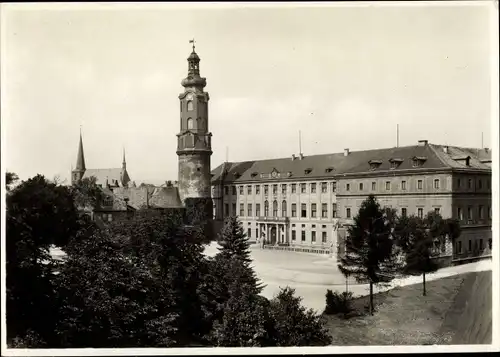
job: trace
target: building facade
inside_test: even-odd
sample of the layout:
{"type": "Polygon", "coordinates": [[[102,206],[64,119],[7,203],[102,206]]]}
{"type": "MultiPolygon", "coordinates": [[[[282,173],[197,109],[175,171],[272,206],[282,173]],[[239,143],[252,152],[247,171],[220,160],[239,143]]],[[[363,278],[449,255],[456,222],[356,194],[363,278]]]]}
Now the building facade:
{"type": "Polygon", "coordinates": [[[438,212],[445,218],[459,218],[463,232],[452,248],[456,256],[468,255],[491,246],[491,151],[487,149],[472,149],[430,144],[424,140],[413,146],[351,152],[347,149],[342,153],[325,155],[303,156],[281,159],[222,164],[213,171],[214,217],[219,221],[228,215],[239,215],[250,239],[265,239],[268,244],[279,244],[316,249],[339,249],[346,236],[347,227],[352,224],[362,202],[370,194],[374,194],[382,206],[394,208],[401,215],[415,215],[423,217],[430,211],[438,212]]]}

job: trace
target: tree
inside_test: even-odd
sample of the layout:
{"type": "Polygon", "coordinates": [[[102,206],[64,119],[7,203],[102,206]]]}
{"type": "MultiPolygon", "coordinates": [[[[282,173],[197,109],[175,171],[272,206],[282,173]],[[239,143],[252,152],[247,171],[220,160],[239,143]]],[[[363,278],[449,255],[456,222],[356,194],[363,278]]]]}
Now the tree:
{"type": "Polygon", "coordinates": [[[101,187],[97,185],[97,181],[95,177],[91,176],[93,177],[84,178],[73,185],[71,188],[75,198],[75,205],[80,209],[88,209],[93,210],[100,207],[103,199],[105,195],[101,187]]]}
{"type": "Polygon", "coordinates": [[[307,310],[301,303],[301,298],[295,296],[295,290],[288,287],[281,290],[270,302],[269,307],[269,317],[272,323],[272,328],[268,332],[270,341],[268,345],[281,347],[288,346],[323,346],[331,344],[332,340],[324,321],[319,314],[317,314],[311,309],[307,310]]]}
{"type": "Polygon", "coordinates": [[[176,325],[177,315],[170,286],[164,282],[157,264],[141,254],[131,254],[129,237],[107,230],[94,229],[86,232],[71,242],[68,256],[61,268],[57,280],[59,291],[60,319],[57,330],[62,347],[82,348],[119,347],[168,347],[174,345],[177,332],[176,325]]]}
{"type": "Polygon", "coordinates": [[[6,180],[5,182],[6,186],[6,190],[9,191],[13,188],[11,187],[16,184],[19,179],[18,175],[12,172],[6,172],[6,180]]]}
{"type": "Polygon", "coordinates": [[[392,233],[394,226],[394,212],[391,210],[387,211],[382,209],[374,196],[370,195],[366,200],[362,202],[358,215],[354,217],[354,224],[348,228],[348,237],[346,237],[346,251],[344,255],[340,260],[339,269],[345,275],[352,275],[359,281],[364,281],[368,280],[370,287],[370,313],[373,314],[374,307],[373,296],[373,285],[390,280],[397,269],[394,247],[394,241],[392,233]]]}
{"type": "Polygon", "coordinates": [[[37,343],[33,347],[40,347],[44,345],[53,343],[53,331],[57,317],[57,306],[54,302],[55,288],[53,282],[55,262],[49,254],[49,248],[53,245],[64,247],[71,238],[76,235],[81,226],[75,206],[73,196],[68,188],[48,181],[42,175],[37,175],[12,189],[6,199],[7,203],[6,218],[6,257],[7,327],[8,340],[12,341],[16,337],[24,339],[25,343],[37,343]]]}

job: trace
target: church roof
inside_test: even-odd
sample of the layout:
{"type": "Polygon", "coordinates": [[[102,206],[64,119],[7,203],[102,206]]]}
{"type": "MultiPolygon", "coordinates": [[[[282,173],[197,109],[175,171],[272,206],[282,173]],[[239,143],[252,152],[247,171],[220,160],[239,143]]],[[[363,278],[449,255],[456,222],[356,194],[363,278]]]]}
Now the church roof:
{"type": "Polygon", "coordinates": [[[133,208],[138,209],[145,207],[154,208],[182,208],[183,206],[177,187],[162,187],[145,185],[138,187],[122,187],[113,189],[113,195],[121,200],[128,199],[127,204],[133,208]]]}
{"type": "Polygon", "coordinates": [[[78,150],[77,157],[76,170],[78,170],[82,171],[86,170],[85,163],[83,147],[82,136],[80,132],[80,137],[78,150]]]}
{"type": "Polygon", "coordinates": [[[292,157],[275,159],[225,163],[220,165],[212,171],[212,182],[217,183],[221,179],[221,175],[225,170],[227,174],[223,179],[227,182],[268,181],[274,178],[295,180],[299,179],[303,180],[335,177],[341,175],[377,173],[410,170],[444,169],[448,168],[457,169],[475,169],[492,170],[486,161],[491,157],[491,150],[485,149],[472,149],[449,146],[429,144],[425,143],[419,145],[349,152],[347,155],[339,153],[305,156],[292,159],[292,157]],[[464,160],[457,160],[457,155],[470,156],[469,167],[464,160]],[[420,166],[415,168],[412,162],[415,158],[420,160],[420,166]],[[398,162],[397,168],[391,168],[391,161],[398,162]],[[370,163],[379,164],[374,168],[370,163]]]}
{"type": "MultiPolygon", "coordinates": [[[[88,178],[94,176],[97,184],[105,186],[106,182],[110,185],[115,186],[119,186],[123,185],[122,174],[122,168],[105,168],[103,169],[87,169],[84,174],[82,178],[88,178]]],[[[123,176],[127,178],[127,184],[130,180],[126,170],[123,176]]]]}

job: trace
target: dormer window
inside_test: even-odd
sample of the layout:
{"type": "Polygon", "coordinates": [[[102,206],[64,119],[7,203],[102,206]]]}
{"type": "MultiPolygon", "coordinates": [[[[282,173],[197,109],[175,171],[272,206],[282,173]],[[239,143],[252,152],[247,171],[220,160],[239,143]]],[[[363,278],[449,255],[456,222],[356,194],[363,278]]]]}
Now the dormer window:
{"type": "Polygon", "coordinates": [[[308,168],[304,170],[304,173],[307,175],[311,173],[312,172],[312,168],[308,168]]]}
{"type": "Polygon", "coordinates": [[[424,163],[427,159],[426,157],[413,157],[412,160],[412,167],[422,167],[424,163]]]}
{"type": "Polygon", "coordinates": [[[403,161],[403,159],[397,158],[393,158],[389,160],[391,169],[395,169],[399,167],[399,166],[403,161]]]}
{"type": "Polygon", "coordinates": [[[292,176],[292,172],[290,170],[288,173],[287,171],[287,176],[290,177],[292,176]]]}
{"type": "Polygon", "coordinates": [[[331,173],[334,169],[333,167],[329,167],[325,169],[326,174],[327,173],[331,173]]]}
{"type": "Polygon", "coordinates": [[[466,166],[470,166],[470,156],[466,156],[462,157],[453,157],[454,160],[460,163],[465,165],[466,166]]]}
{"type": "Polygon", "coordinates": [[[256,177],[258,174],[257,172],[253,172],[251,175],[252,178],[256,177]]]}
{"type": "Polygon", "coordinates": [[[237,179],[241,177],[241,173],[237,172],[235,172],[234,175],[235,178],[237,179]]]}
{"type": "Polygon", "coordinates": [[[370,170],[374,170],[378,168],[383,163],[379,160],[371,160],[369,161],[370,169],[370,170]]]}

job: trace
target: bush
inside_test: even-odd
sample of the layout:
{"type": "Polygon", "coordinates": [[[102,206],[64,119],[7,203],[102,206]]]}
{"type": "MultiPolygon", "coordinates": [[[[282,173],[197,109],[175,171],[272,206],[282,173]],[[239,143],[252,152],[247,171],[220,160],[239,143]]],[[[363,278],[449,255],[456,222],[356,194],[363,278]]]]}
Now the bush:
{"type": "Polygon", "coordinates": [[[353,310],[351,304],[352,302],[353,296],[352,292],[343,292],[339,294],[338,292],[334,292],[328,289],[326,295],[326,307],[324,312],[328,315],[339,314],[347,314],[353,310]]]}

